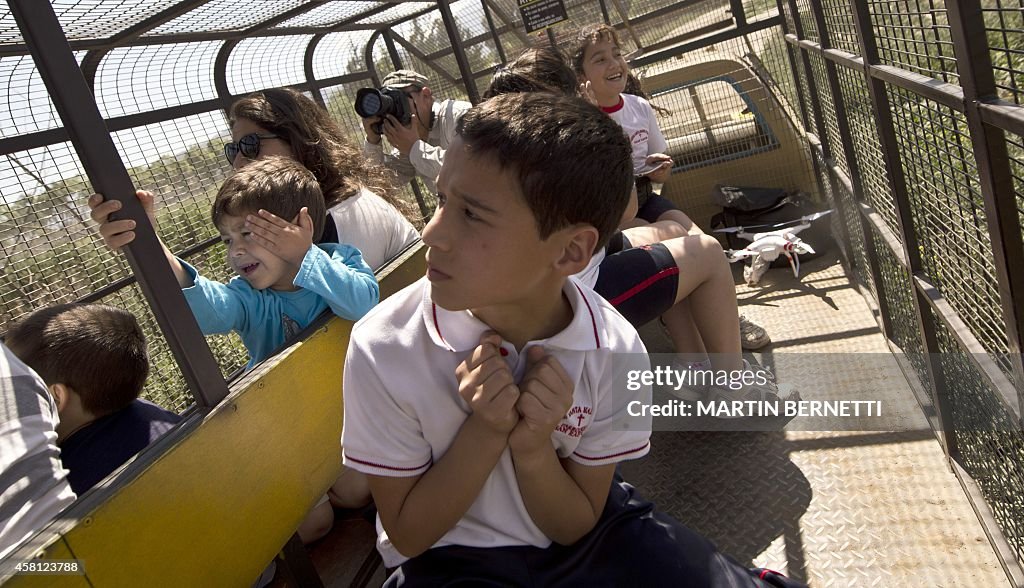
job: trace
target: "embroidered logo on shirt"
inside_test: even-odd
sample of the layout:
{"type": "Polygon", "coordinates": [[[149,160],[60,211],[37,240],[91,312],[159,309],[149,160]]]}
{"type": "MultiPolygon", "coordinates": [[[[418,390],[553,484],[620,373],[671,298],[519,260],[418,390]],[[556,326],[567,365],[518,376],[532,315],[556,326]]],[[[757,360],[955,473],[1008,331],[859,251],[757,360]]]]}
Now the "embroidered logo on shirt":
{"type": "Polygon", "coordinates": [[[571,438],[577,438],[581,437],[588,427],[593,415],[593,408],[589,406],[574,405],[563,418],[561,423],[555,428],[555,432],[566,435],[571,438]]]}

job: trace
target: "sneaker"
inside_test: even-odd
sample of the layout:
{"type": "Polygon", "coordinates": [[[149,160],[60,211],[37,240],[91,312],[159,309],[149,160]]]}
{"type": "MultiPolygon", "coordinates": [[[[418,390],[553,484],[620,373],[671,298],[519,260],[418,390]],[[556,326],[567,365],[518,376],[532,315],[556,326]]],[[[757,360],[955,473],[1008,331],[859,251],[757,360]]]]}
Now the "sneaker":
{"type": "MultiPolygon", "coordinates": [[[[691,385],[684,385],[677,388],[674,386],[667,386],[660,388],[666,393],[678,399],[694,402],[704,400],[707,395],[708,385],[701,383],[695,383],[691,385]]],[[[681,372],[689,371],[690,373],[711,369],[711,365],[709,360],[693,362],[684,364],[673,360],[671,365],[672,369],[681,372]]]]}
{"type": "MultiPolygon", "coordinates": [[[[731,401],[753,401],[765,403],[777,403],[789,401],[797,401],[801,399],[799,392],[790,386],[781,389],[771,371],[767,368],[760,367],[759,370],[764,372],[768,379],[763,385],[753,384],[738,390],[713,386],[708,389],[708,400],[712,402],[731,401]]],[[[744,360],[744,371],[751,371],[752,369],[748,361],[744,360]]],[[[720,418],[736,418],[731,415],[727,416],[724,415],[720,418]]]]}
{"type": "Polygon", "coordinates": [[[770,343],[771,339],[764,328],[751,321],[741,314],[739,317],[741,344],[742,349],[749,351],[761,349],[770,343]]]}

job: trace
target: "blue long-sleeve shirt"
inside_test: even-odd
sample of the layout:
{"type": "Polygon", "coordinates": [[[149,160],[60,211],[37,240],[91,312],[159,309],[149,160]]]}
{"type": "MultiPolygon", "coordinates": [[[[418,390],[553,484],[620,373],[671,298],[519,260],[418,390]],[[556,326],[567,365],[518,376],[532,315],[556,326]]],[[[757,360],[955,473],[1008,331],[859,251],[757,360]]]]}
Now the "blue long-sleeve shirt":
{"type": "Polygon", "coordinates": [[[209,335],[236,331],[250,354],[247,370],[267,357],[283,344],[292,339],[328,307],[340,318],[358,320],[379,301],[379,288],[372,271],[364,261],[358,249],[345,244],[322,244],[310,247],[292,284],[300,288],[294,291],[257,290],[241,277],[234,277],[226,284],[209,280],[201,276],[194,267],[179,259],[195,285],[182,290],[203,333],[209,335]]]}

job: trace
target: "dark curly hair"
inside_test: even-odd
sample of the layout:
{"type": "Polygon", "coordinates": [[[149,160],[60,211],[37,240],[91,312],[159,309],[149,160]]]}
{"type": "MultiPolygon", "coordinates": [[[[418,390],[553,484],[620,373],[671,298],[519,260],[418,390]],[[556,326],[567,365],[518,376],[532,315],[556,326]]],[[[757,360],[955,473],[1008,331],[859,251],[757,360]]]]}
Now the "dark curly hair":
{"type": "Polygon", "coordinates": [[[231,107],[229,117],[231,126],[240,118],[248,119],[290,144],[294,158],[312,172],[320,184],[327,208],[355,195],[362,187],[373,192],[392,205],[408,218],[413,219],[411,206],[398,197],[389,173],[385,168],[366,161],[359,149],[349,141],[327,111],[305,95],[287,88],[274,88],[255,92],[237,100],[231,107]]]}
{"type": "MultiPolygon", "coordinates": [[[[572,67],[577,75],[582,77],[584,73],[583,64],[585,51],[588,46],[601,41],[608,41],[621,48],[621,42],[614,27],[604,24],[590,24],[582,27],[578,32],[571,56],[572,67]]],[[[650,98],[643,89],[641,80],[630,70],[627,76],[626,86],[623,93],[637,96],[650,101],[650,98]]],[[[651,103],[652,108],[660,115],[668,115],[673,113],[669,110],[651,103]]]]}

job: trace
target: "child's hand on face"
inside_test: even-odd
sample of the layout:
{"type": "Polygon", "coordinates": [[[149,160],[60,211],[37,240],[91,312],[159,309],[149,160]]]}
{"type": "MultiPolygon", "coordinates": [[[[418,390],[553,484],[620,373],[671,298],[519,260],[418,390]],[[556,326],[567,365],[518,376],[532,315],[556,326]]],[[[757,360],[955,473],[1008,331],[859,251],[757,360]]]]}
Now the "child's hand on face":
{"type": "Polygon", "coordinates": [[[303,207],[291,222],[285,220],[264,209],[260,209],[257,215],[250,214],[246,216],[245,228],[249,231],[248,239],[284,260],[296,266],[300,265],[312,245],[313,223],[307,208],[303,207]]]}
{"type": "Polygon", "coordinates": [[[465,361],[456,368],[456,375],[459,381],[459,394],[470,406],[473,413],[470,418],[477,417],[496,432],[506,434],[514,428],[519,420],[519,415],[516,410],[516,403],[520,396],[519,388],[515,385],[511,371],[506,363],[501,357],[498,350],[501,342],[500,336],[493,331],[487,331],[481,336],[480,344],[465,361]]]}
{"type": "Polygon", "coordinates": [[[526,373],[520,385],[520,395],[515,407],[521,418],[510,436],[509,443],[513,451],[528,452],[552,448],[551,435],[556,426],[561,422],[572,406],[573,383],[558,360],[551,356],[540,345],[528,349],[526,373]]]}
{"type": "MultiPolygon", "coordinates": [[[[122,209],[122,203],[117,199],[104,200],[103,196],[99,193],[90,195],[87,200],[92,220],[99,224],[99,232],[106,246],[114,251],[133,241],[135,237],[136,222],[131,219],[110,220],[110,215],[122,209]]],[[[136,191],[136,196],[150,220],[151,224],[156,228],[156,222],[154,208],[154,196],[151,192],[141,191],[136,191]]]]}

